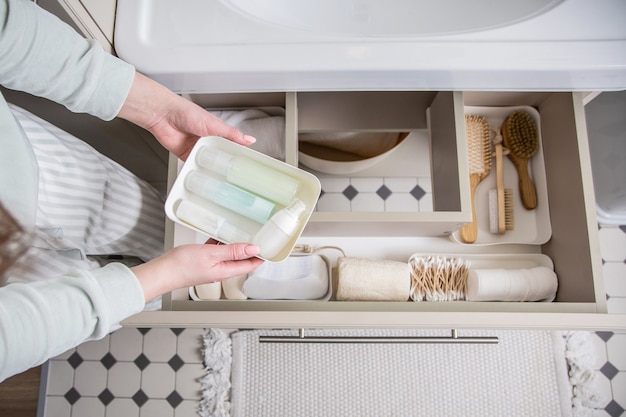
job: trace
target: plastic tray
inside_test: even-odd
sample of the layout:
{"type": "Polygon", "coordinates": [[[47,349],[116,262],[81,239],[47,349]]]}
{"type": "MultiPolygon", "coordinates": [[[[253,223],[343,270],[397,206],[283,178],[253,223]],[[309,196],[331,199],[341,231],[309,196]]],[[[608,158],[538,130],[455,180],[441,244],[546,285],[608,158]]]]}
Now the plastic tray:
{"type": "MultiPolygon", "coordinates": [[[[517,110],[523,110],[529,113],[535,120],[539,133],[539,151],[529,160],[530,174],[535,184],[537,195],[537,207],[532,210],[525,209],[521,202],[519,191],[517,170],[507,156],[503,156],[504,187],[511,189],[513,193],[514,219],[514,230],[507,230],[503,235],[491,233],[489,229],[489,191],[496,188],[495,152],[493,156],[490,175],[482,181],[476,189],[475,198],[476,215],[478,220],[478,235],[476,241],[467,245],[516,244],[544,244],[550,239],[552,233],[551,229],[548,197],[544,159],[542,146],[540,116],[536,109],[528,106],[500,107],[481,107],[465,106],[465,114],[479,115],[485,117],[491,129],[491,140],[495,137],[494,129],[499,129],[507,116],[517,110]]],[[[456,231],[451,236],[454,241],[464,244],[460,237],[460,232],[456,231]]]]}
{"type": "MultiPolygon", "coordinates": [[[[192,171],[197,171],[221,182],[228,182],[224,176],[215,173],[197,164],[196,157],[199,151],[204,148],[211,150],[226,152],[236,156],[242,156],[295,179],[299,182],[299,188],[295,196],[305,204],[305,211],[301,214],[298,228],[291,236],[289,240],[276,255],[270,258],[258,257],[273,262],[280,262],[288,257],[305,227],[318,199],[321,188],[319,180],[312,174],[273,158],[220,137],[212,136],[202,138],[197,142],[180,172],[167,198],[165,205],[166,214],[171,220],[224,243],[236,243],[215,235],[214,231],[204,229],[197,225],[183,220],[176,214],[177,208],[181,202],[186,200],[200,206],[207,211],[229,222],[245,235],[251,238],[241,241],[249,244],[264,224],[243,216],[226,207],[215,203],[192,192],[185,187],[185,180],[192,171]]],[[[277,203],[275,212],[284,207],[277,203]]],[[[261,250],[264,246],[260,241],[261,250]]]]}

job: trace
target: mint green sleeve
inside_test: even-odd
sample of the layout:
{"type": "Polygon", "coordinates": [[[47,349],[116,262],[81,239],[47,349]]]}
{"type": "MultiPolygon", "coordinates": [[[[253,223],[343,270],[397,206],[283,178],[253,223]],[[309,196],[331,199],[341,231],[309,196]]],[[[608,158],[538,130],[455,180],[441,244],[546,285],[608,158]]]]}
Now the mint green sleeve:
{"type": "Polygon", "coordinates": [[[133,66],[105,52],[96,41],[85,39],[55,16],[47,12],[28,0],[0,0],[0,84],[8,88],[27,92],[62,104],[72,111],[92,114],[104,120],[111,120],[117,115],[128,94],[134,78],[135,71],[133,66]]]}
{"type": "Polygon", "coordinates": [[[132,271],[123,264],[113,263],[93,271],[77,271],[63,277],[31,283],[14,283],[0,288],[0,382],[10,376],[22,372],[89,340],[97,340],[119,327],[120,321],[144,309],[144,296],[142,288],[132,271]]]}

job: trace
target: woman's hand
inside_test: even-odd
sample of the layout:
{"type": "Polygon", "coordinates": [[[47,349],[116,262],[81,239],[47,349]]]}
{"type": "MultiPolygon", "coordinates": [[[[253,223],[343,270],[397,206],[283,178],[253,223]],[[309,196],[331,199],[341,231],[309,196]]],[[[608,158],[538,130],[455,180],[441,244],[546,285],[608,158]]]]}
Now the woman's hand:
{"type": "Polygon", "coordinates": [[[173,290],[223,280],[238,275],[247,274],[262,264],[263,260],[255,257],[259,252],[259,248],[254,245],[243,243],[224,245],[208,244],[194,244],[179,246],[144,264],[131,268],[143,288],[146,301],[173,290]]]}
{"type": "Polygon", "coordinates": [[[137,72],[134,81],[128,96],[120,111],[118,116],[134,123],[150,131],[163,146],[184,161],[187,157],[197,140],[204,136],[220,136],[242,145],[247,146],[255,142],[255,138],[245,134],[224,122],[196,104],[176,94],[162,85],[137,72]]]}

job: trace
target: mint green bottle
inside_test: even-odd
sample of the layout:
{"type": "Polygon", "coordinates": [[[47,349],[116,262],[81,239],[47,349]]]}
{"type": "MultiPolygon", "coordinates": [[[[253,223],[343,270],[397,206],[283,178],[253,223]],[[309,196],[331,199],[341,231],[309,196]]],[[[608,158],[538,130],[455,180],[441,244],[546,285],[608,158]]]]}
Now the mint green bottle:
{"type": "Polygon", "coordinates": [[[195,170],[189,173],[185,180],[185,186],[188,190],[197,194],[215,203],[232,211],[262,224],[266,222],[275,211],[276,205],[269,201],[228,183],[216,179],[195,170]]]}
{"type": "Polygon", "coordinates": [[[300,184],[298,180],[274,169],[267,165],[258,162],[244,156],[234,155],[220,150],[205,148],[200,149],[196,157],[197,164],[209,170],[225,177],[228,182],[284,206],[290,203],[298,191],[300,184]]]}

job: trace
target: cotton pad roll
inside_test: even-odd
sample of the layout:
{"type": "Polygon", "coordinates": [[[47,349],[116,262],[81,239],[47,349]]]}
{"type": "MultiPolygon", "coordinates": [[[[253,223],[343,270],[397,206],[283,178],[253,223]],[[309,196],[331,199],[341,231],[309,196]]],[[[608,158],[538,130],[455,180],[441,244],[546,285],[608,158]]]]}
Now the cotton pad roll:
{"type": "Polygon", "coordinates": [[[558,285],[558,280],[555,272],[546,267],[536,267],[528,269],[507,270],[503,269],[471,269],[468,275],[466,300],[471,301],[550,301],[555,298],[558,285]]]}
{"type": "Polygon", "coordinates": [[[342,257],[337,260],[337,300],[354,301],[408,301],[410,294],[410,271],[408,263],[399,262],[390,260],[374,260],[358,258],[342,257]]]}

